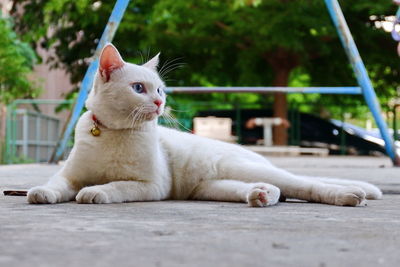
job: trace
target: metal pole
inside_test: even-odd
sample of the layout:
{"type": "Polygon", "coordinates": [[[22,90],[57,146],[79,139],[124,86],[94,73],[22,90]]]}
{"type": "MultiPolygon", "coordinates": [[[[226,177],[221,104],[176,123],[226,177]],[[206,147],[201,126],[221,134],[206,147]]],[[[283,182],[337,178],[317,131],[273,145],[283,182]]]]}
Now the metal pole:
{"type": "Polygon", "coordinates": [[[341,119],[342,121],[340,133],[340,155],[344,155],[346,154],[346,150],[345,148],[346,144],[345,127],[345,122],[346,120],[344,111],[342,106],[341,111],[341,119]]]}
{"type": "Polygon", "coordinates": [[[193,93],[191,94],[200,93],[216,93],[214,92],[223,93],[264,93],[266,94],[279,92],[292,93],[307,93],[330,94],[362,94],[362,91],[360,87],[168,87],[165,91],[167,94],[172,93],[193,93]]]}
{"type": "Polygon", "coordinates": [[[35,161],[38,162],[40,161],[40,157],[42,148],[43,147],[39,146],[39,142],[41,141],[41,121],[42,119],[40,115],[38,114],[36,114],[35,127],[36,127],[35,131],[36,139],[36,146],[35,157],[35,161]]]}
{"type": "Polygon", "coordinates": [[[16,156],[17,150],[17,115],[16,106],[12,111],[12,139],[11,154],[11,162],[12,164],[16,156]]]}
{"type": "Polygon", "coordinates": [[[92,61],[88,68],[81,85],[79,94],[73,109],[71,117],[63,134],[62,139],[58,143],[56,147],[56,152],[55,157],[52,162],[57,162],[62,156],[65,149],[70,136],[80,116],[89,92],[92,87],[95,74],[98,68],[99,62],[98,58],[102,49],[107,43],[111,42],[114,36],[120,22],[130,1],[128,0],[117,0],[104,31],[98,44],[92,61]]]}
{"type": "Polygon", "coordinates": [[[397,123],[397,112],[396,110],[398,106],[396,105],[394,105],[393,112],[393,138],[395,141],[399,139],[398,133],[397,130],[398,130],[397,123]]]}
{"type": "Polygon", "coordinates": [[[361,88],[365,99],[379,128],[382,137],[385,142],[386,151],[395,166],[400,166],[400,156],[396,152],[393,140],[390,135],[386,124],[381,115],[380,103],[379,105],[376,95],[364,65],[351,34],[341,9],[337,0],[325,0],[326,5],[332,20],[335,26],[343,46],[356,76],[358,83],[361,88]]]}
{"type": "Polygon", "coordinates": [[[29,125],[29,121],[28,114],[25,110],[22,116],[23,128],[22,141],[23,139],[22,146],[22,153],[23,157],[28,157],[28,141],[29,125]]]}
{"type": "Polygon", "coordinates": [[[236,112],[236,129],[237,143],[242,144],[242,133],[241,128],[242,124],[241,111],[241,107],[238,101],[236,100],[235,106],[236,112]]]}
{"type": "Polygon", "coordinates": [[[13,125],[12,122],[12,111],[14,107],[14,106],[11,102],[11,104],[7,106],[6,111],[6,141],[5,145],[4,162],[8,164],[12,163],[11,162],[11,154],[12,148],[11,150],[12,130],[13,125]]]}

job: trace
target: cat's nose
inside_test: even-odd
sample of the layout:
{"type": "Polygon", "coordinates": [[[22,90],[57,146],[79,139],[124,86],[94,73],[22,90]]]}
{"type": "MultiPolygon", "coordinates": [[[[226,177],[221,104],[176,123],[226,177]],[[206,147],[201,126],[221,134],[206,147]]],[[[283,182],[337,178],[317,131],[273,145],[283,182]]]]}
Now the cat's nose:
{"type": "Polygon", "coordinates": [[[162,103],[162,101],[160,100],[155,100],[154,103],[157,107],[160,107],[162,103]]]}

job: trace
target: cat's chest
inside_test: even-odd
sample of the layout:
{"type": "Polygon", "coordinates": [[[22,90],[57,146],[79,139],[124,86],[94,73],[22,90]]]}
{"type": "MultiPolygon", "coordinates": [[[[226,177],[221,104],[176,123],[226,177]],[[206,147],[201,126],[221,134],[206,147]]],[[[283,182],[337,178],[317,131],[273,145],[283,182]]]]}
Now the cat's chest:
{"type": "Polygon", "coordinates": [[[98,178],[102,178],[112,180],[144,180],[151,176],[152,167],[155,163],[153,157],[156,152],[156,147],[151,143],[151,139],[155,138],[147,133],[137,133],[133,134],[121,131],[116,133],[112,132],[103,132],[100,136],[91,138],[90,143],[87,143],[84,152],[88,158],[90,158],[92,168],[91,173],[98,178]]]}

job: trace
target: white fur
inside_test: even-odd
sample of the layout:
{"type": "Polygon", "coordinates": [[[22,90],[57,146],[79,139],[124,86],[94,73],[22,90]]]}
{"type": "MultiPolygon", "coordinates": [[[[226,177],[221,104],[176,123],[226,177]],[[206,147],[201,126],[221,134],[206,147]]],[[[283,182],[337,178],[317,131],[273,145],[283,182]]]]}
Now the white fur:
{"type": "Polygon", "coordinates": [[[110,45],[107,49],[113,53],[104,52],[101,57],[105,57],[112,70],[101,69],[102,73],[97,75],[86,104],[89,111],[82,115],[76,127],[74,147],[63,168],[44,185],[32,188],[28,193],[28,202],[33,203],[58,203],[76,199],[77,203],[106,203],[136,201],[149,201],[171,199],[190,199],[247,202],[249,206],[260,207],[277,204],[281,192],[287,197],[329,204],[355,206],[364,204],[366,196],[372,198],[381,198],[381,190],[370,184],[352,181],[332,180],[325,178],[312,179],[307,177],[297,176],[274,166],[263,157],[239,146],[205,138],[156,125],[157,117],[163,112],[166,98],[164,92],[160,95],[156,90],[165,87],[155,70],[158,60],[158,55],[147,64],[140,66],[123,62],[113,55],[118,55],[110,45]],[[89,132],[93,125],[92,114],[100,121],[101,135],[96,137],[89,132]],[[140,94],[132,91],[131,83],[142,82],[146,88],[146,93],[140,94]],[[109,81],[103,74],[110,70],[109,81]],[[155,101],[163,101],[160,107],[156,106],[155,101]]]}

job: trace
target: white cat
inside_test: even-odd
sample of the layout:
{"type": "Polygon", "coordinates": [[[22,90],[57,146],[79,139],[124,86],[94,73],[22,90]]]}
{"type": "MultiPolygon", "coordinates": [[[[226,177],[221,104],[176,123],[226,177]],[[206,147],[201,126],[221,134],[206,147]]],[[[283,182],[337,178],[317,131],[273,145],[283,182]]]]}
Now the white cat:
{"type": "Polygon", "coordinates": [[[68,159],[62,169],[44,185],[31,188],[28,193],[28,201],[35,204],[64,202],[76,199],[77,203],[110,203],[136,201],[153,201],[169,199],[188,199],[244,202],[253,207],[261,207],[277,204],[281,191],[285,197],[336,205],[355,206],[365,204],[365,198],[378,199],[383,195],[379,189],[368,183],[335,179],[302,177],[295,175],[274,166],[263,157],[239,146],[204,138],[157,125],[157,119],[164,111],[166,96],[163,90],[165,86],[157,73],[158,55],[142,66],[124,62],[114,45],[108,44],[101,53],[99,70],[86,104],[88,111],[82,115],[77,125],[75,135],[75,144],[68,159]]]}

